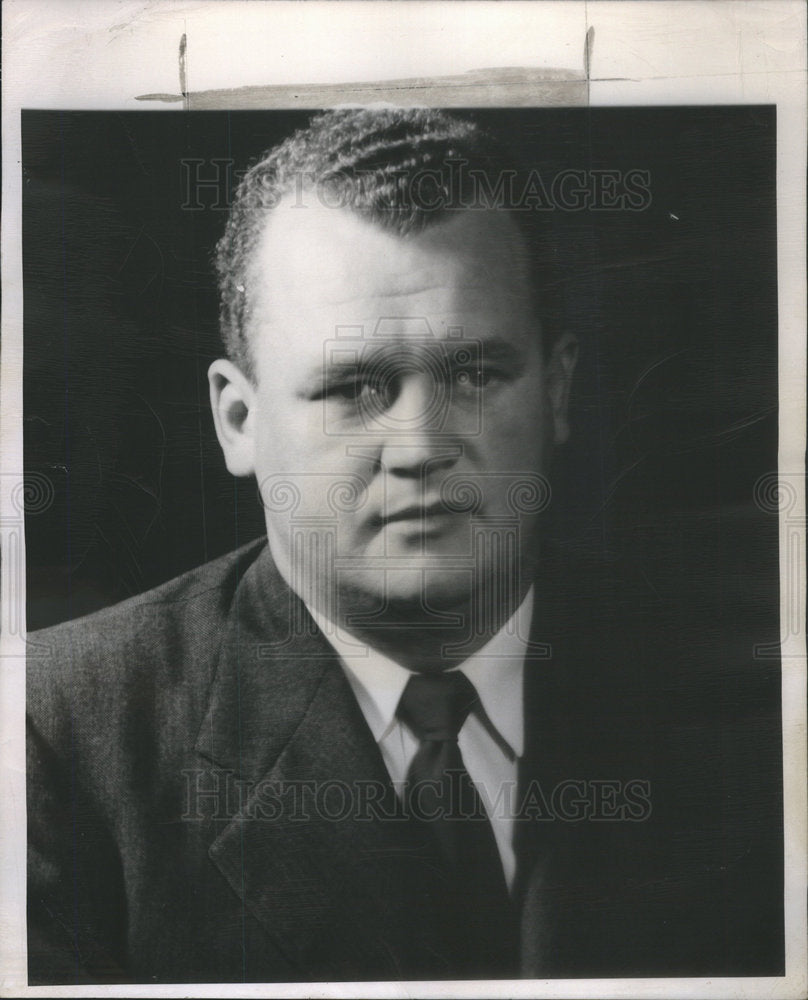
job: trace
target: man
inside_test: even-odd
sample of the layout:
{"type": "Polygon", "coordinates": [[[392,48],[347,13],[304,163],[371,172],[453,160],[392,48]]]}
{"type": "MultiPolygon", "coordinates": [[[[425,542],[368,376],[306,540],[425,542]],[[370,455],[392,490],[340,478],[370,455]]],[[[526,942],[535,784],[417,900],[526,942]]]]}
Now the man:
{"type": "MultiPolygon", "coordinates": [[[[652,599],[596,569],[564,565],[539,536],[551,451],[568,437],[567,406],[578,347],[570,333],[545,328],[538,266],[548,257],[535,222],[497,193],[512,168],[502,148],[472,123],[429,110],[329,112],[263,158],[242,180],[217,256],[226,357],[209,372],[215,428],[231,474],[257,477],[268,538],[108,611],[36,635],[29,677],[29,962],[32,982],[150,982],[504,978],[557,976],[774,974],[779,967],[777,898],[763,886],[772,858],[744,809],[764,792],[748,780],[748,760],[722,727],[692,719],[704,685],[701,656],[671,633],[652,599]],[[673,690],[653,672],[659,662],[683,662],[673,690]]],[[[732,692],[735,713],[773,694],[747,681],[732,692]]]]}

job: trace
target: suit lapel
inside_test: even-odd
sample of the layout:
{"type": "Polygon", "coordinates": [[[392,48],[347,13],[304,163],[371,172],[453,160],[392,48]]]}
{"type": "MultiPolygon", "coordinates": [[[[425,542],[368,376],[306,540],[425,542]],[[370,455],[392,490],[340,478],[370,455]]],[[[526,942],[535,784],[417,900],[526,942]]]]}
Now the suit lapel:
{"type": "Polygon", "coordinates": [[[287,959],[314,974],[352,979],[349,969],[362,968],[380,977],[400,978],[406,974],[406,954],[416,948],[419,935],[406,926],[413,913],[405,904],[422,905],[434,867],[398,813],[398,802],[379,751],[333,651],[300,602],[283,583],[266,549],[241,579],[227,623],[209,705],[196,745],[200,755],[244,781],[241,808],[211,845],[209,856],[248,910],[268,932],[287,959]],[[400,900],[400,907],[390,907],[390,899],[400,900]]]}
{"type": "MultiPolygon", "coordinates": [[[[298,599],[281,580],[266,548],[241,579],[227,621],[207,712],[195,746],[217,769],[237,775],[245,784],[241,807],[210,845],[210,859],[286,958],[308,978],[354,979],[358,967],[377,980],[450,976],[441,942],[444,889],[436,859],[402,818],[383,760],[334,653],[298,599]]],[[[564,887],[559,882],[558,821],[548,817],[540,794],[550,795],[557,780],[572,777],[581,728],[576,723],[575,693],[567,679],[577,625],[551,586],[539,591],[525,673],[526,751],[519,771],[522,794],[532,784],[539,794],[530,798],[528,817],[517,822],[517,901],[522,913],[523,975],[538,976],[551,966],[559,909],[564,910],[564,887]]]]}

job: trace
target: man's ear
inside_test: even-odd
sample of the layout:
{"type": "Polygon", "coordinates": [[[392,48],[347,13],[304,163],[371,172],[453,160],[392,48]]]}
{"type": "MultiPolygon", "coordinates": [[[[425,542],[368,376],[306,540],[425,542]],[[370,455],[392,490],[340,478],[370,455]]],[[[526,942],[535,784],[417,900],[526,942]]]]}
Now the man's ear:
{"type": "Polygon", "coordinates": [[[553,439],[556,446],[564,443],[569,439],[568,406],[571,383],[578,356],[578,341],[572,334],[564,334],[557,340],[552,349],[550,357],[547,363],[545,375],[553,428],[553,439]]]}
{"type": "Polygon", "coordinates": [[[211,404],[217,437],[222,448],[228,470],[235,476],[245,476],[254,474],[255,468],[254,443],[255,399],[255,387],[246,375],[230,360],[218,359],[212,363],[208,371],[211,404]]]}

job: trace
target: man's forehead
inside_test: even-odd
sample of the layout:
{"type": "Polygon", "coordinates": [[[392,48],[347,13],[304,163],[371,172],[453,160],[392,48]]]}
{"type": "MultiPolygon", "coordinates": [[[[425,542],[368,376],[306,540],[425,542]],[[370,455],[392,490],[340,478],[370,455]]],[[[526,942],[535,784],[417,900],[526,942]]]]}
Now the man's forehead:
{"type": "Polygon", "coordinates": [[[433,222],[427,218],[425,228],[402,236],[381,217],[372,219],[343,207],[335,208],[322,204],[314,193],[301,197],[286,196],[267,216],[253,260],[253,277],[261,286],[280,285],[288,288],[309,282],[315,274],[318,288],[331,293],[338,300],[342,289],[353,295],[413,294],[429,286],[429,276],[439,262],[443,279],[450,273],[471,288],[496,280],[510,285],[522,276],[526,245],[510,213],[495,209],[445,212],[433,222]]]}

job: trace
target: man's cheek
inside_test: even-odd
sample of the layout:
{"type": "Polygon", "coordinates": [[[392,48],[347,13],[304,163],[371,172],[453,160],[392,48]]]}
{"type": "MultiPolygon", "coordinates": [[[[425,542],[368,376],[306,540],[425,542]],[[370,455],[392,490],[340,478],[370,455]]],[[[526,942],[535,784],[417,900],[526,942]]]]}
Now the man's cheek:
{"type": "Polygon", "coordinates": [[[484,441],[485,446],[481,455],[481,463],[491,472],[535,474],[542,471],[542,459],[544,452],[544,432],[540,422],[526,428],[525,423],[515,423],[504,422],[491,434],[484,441]]]}

